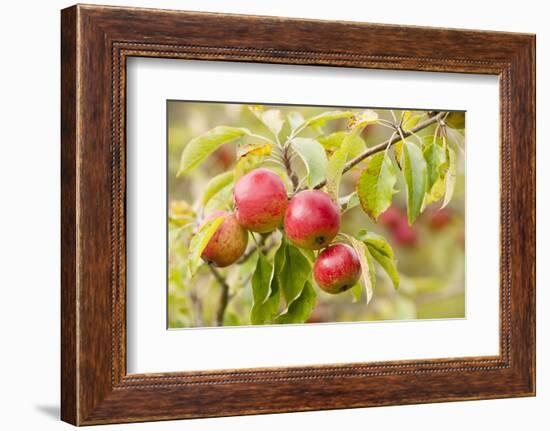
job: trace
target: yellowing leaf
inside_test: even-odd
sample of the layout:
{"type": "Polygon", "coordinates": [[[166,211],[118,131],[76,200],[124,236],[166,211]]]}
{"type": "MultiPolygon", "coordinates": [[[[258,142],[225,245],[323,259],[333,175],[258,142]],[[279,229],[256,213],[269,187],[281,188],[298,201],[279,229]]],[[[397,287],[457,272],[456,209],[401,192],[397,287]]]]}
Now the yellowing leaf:
{"type": "Polygon", "coordinates": [[[405,132],[406,131],[410,130],[415,127],[424,116],[424,114],[413,114],[409,111],[406,111],[404,116],[403,119],[402,128],[405,132]]]}
{"type": "Polygon", "coordinates": [[[442,207],[442,208],[448,205],[452,198],[454,191],[456,180],[456,156],[454,150],[448,146],[447,148],[449,159],[449,167],[446,174],[445,179],[446,188],[445,193],[444,201],[442,207]]]}
{"type": "Polygon", "coordinates": [[[367,163],[365,168],[361,173],[357,186],[357,191],[362,208],[373,220],[377,220],[378,216],[386,210],[391,204],[393,195],[397,192],[394,187],[397,180],[394,167],[385,151],[374,154],[367,159],[367,163]]]}
{"type": "Polygon", "coordinates": [[[313,127],[318,127],[324,125],[327,121],[339,119],[344,118],[350,118],[355,114],[351,111],[341,111],[328,111],[315,116],[306,120],[300,128],[313,127]]]}
{"type": "Polygon", "coordinates": [[[378,115],[375,111],[368,109],[357,113],[349,120],[348,126],[349,129],[353,129],[363,127],[370,124],[375,124],[378,120],[378,115]]]}
{"type": "Polygon", "coordinates": [[[267,143],[257,143],[255,144],[243,144],[238,146],[237,151],[237,158],[241,158],[247,156],[255,156],[270,155],[272,148],[271,144],[267,143]]]}
{"type": "Polygon", "coordinates": [[[402,156],[403,142],[401,141],[397,141],[393,146],[395,157],[395,159],[400,169],[402,169],[403,165],[402,164],[402,156]]]}
{"type": "MultiPolygon", "coordinates": [[[[341,148],[343,142],[345,138],[349,136],[352,132],[339,131],[331,134],[327,136],[322,136],[317,138],[317,140],[325,149],[331,153],[341,148]]],[[[350,139],[351,140],[347,143],[349,152],[348,157],[350,159],[354,158],[361,153],[366,150],[366,145],[363,139],[359,135],[355,133],[350,139]]]]}
{"type": "Polygon", "coordinates": [[[437,140],[431,140],[428,141],[423,150],[423,154],[427,164],[427,173],[428,179],[427,190],[430,191],[432,187],[440,177],[447,160],[445,149],[441,143],[437,140]]]}
{"type": "Polygon", "coordinates": [[[353,247],[357,254],[361,265],[362,273],[361,278],[363,286],[364,284],[366,295],[366,303],[368,304],[371,300],[373,296],[374,288],[376,281],[376,276],[373,258],[372,257],[366,245],[362,242],[350,236],[347,236],[351,246],[353,247]]]}
{"type": "Polygon", "coordinates": [[[226,217],[222,215],[208,221],[201,226],[198,231],[193,237],[190,242],[189,249],[189,267],[191,275],[195,274],[201,262],[201,255],[210,240],[226,217]]]}

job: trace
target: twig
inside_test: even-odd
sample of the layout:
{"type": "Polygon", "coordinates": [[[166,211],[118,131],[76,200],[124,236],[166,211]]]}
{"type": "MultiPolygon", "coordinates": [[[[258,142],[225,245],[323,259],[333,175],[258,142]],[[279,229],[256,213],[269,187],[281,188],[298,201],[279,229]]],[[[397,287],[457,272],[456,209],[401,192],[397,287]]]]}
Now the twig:
{"type": "Polygon", "coordinates": [[[216,326],[223,326],[223,322],[226,309],[228,304],[229,298],[229,286],[223,277],[215,267],[210,264],[208,266],[211,272],[219,284],[221,288],[220,298],[216,315],[216,326]]]}
{"type": "Polygon", "coordinates": [[[269,246],[265,246],[267,238],[270,236],[268,235],[261,235],[259,241],[258,239],[257,245],[241,256],[241,258],[235,263],[240,264],[241,264],[247,261],[256,251],[256,250],[263,251],[267,248],[271,247],[269,246]]]}
{"type": "Polygon", "coordinates": [[[298,186],[298,178],[296,174],[293,170],[291,164],[291,162],[290,145],[286,144],[284,148],[282,156],[284,165],[286,169],[287,173],[287,174],[293,185],[294,190],[296,190],[298,186]]]}
{"type": "MultiPolygon", "coordinates": [[[[389,142],[386,140],[374,146],[369,148],[354,158],[347,162],[342,172],[345,173],[351,169],[356,165],[368,157],[381,151],[385,151],[387,147],[391,146],[400,141],[402,137],[396,134],[389,142]]],[[[439,121],[445,116],[446,112],[441,112],[436,115],[418,124],[410,130],[404,131],[403,132],[403,138],[410,136],[427,127],[439,121]]],[[[325,186],[327,182],[326,179],[316,185],[314,188],[319,189],[325,186]]]]}

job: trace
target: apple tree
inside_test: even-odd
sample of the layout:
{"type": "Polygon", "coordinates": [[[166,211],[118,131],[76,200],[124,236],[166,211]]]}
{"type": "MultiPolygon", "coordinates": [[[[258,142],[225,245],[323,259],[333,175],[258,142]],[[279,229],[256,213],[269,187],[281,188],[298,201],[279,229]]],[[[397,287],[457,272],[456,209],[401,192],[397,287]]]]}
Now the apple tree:
{"type": "Polygon", "coordinates": [[[264,127],[266,134],[253,133],[249,128],[221,125],[195,137],[184,147],[177,175],[179,179],[189,174],[224,144],[233,143],[238,158],[233,167],[211,178],[203,189],[201,198],[191,206],[177,203],[171,207],[169,223],[176,235],[171,235],[170,241],[178,241],[186,254],[183,274],[191,280],[200,270],[207,269],[219,285],[220,290],[213,322],[218,325],[228,324],[226,310],[233,296],[232,284],[241,284],[248,277],[252,300],[247,324],[303,323],[309,318],[316,305],[318,290],[334,295],[350,290],[356,300],[368,305],[376,291],[376,271],[384,271],[397,289],[400,283],[399,269],[392,247],[383,236],[365,229],[347,233],[341,229],[341,216],[354,207],[361,207],[365,216],[376,222],[391,207],[399,175],[406,190],[406,219],[411,226],[428,205],[440,200],[442,209],[450,202],[455,185],[457,144],[451,137],[464,130],[464,114],[452,112],[402,111],[397,115],[391,110],[392,120],[382,118],[373,110],[329,110],[305,119],[296,111],[284,116],[279,109],[250,106],[250,111],[264,127]],[[374,126],[387,128],[391,134],[388,139],[367,147],[361,136],[365,129],[374,126]],[[354,192],[344,195],[340,193],[341,180],[346,173],[359,168],[360,172],[354,192]],[[325,133],[323,126],[336,120],[346,125],[341,130],[325,133]],[[222,196],[228,204],[225,209],[212,211],[212,202],[222,196]],[[236,278],[229,279],[222,269],[234,266],[241,268],[236,278]],[[429,135],[420,132],[429,129],[434,131],[429,135]]]}

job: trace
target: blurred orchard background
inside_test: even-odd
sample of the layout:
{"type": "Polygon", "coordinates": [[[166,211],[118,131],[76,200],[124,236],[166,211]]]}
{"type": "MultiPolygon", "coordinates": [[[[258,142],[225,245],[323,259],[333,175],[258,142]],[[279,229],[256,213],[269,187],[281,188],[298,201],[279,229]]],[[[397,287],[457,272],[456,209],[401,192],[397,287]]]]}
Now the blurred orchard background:
{"type": "MultiPolygon", "coordinates": [[[[398,192],[394,197],[392,206],[374,223],[359,206],[343,213],[341,231],[352,234],[363,228],[383,235],[393,247],[401,280],[399,288],[395,289],[384,271],[378,271],[373,300],[367,305],[362,300],[356,301],[351,291],[332,296],[317,288],[317,305],[306,323],[453,318],[465,318],[465,259],[464,248],[465,210],[464,153],[460,150],[457,154],[457,175],[455,191],[451,202],[440,211],[441,201],[431,204],[418,218],[412,226],[407,224],[405,187],[402,176],[398,176],[398,192]]],[[[224,190],[207,204],[203,214],[197,207],[207,183],[212,177],[235,167],[237,157],[234,142],[226,143],[188,176],[176,177],[183,148],[193,138],[219,125],[246,127],[255,133],[266,134],[266,128],[249,109],[249,105],[239,104],[169,101],[168,106],[168,208],[169,215],[168,315],[169,328],[213,326],[220,293],[220,285],[205,266],[191,279],[185,269],[189,242],[193,226],[209,213],[218,209],[227,210],[231,202],[231,189],[224,190]]],[[[251,277],[256,265],[257,254],[246,261],[220,270],[230,286],[230,301],[224,317],[223,326],[249,325],[252,302],[251,277]]],[[[379,125],[369,125],[361,134],[367,148],[388,139],[392,131],[379,125]]],[[[280,109],[285,117],[289,112],[298,112],[307,118],[335,108],[290,106],[269,106],[269,109],[280,109]]],[[[342,177],[340,196],[353,192],[363,166],[362,162],[342,177]]],[[[322,128],[326,134],[346,129],[347,119],[327,122],[322,128]]],[[[392,112],[386,109],[374,109],[381,118],[391,120],[392,112]]],[[[434,135],[435,124],[418,133],[424,136],[434,135]]],[[[464,139],[456,131],[450,130],[450,139],[464,139]]],[[[393,114],[399,118],[401,111],[394,109],[393,114]]],[[[253,248],[254,242],[249,240],[249,248],[253,248]]]]}

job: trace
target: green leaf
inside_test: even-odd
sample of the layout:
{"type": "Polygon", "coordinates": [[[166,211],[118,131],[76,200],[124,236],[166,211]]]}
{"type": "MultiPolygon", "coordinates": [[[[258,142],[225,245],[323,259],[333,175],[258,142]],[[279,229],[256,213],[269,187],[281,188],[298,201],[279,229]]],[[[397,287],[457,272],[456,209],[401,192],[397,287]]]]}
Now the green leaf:
{"type": "Polygon", "coordinates": [[[427,164],[427,170],[428,182],[427,188],[428,193],[444,172],[447,160],[446,152],[441,138],[428,137],[426,140],[427,142],[423,150],[423,154],[427,164]]]}
{"type": "Polygon", "coordinates": [[[361,129],[356,129],[351,133],[347,134],[343,140],[340,148],[332,154],[328,162],[326,171],[327,185],[327,192],[336,203],[338,201],[340,181],[349,156],[350,150],[353,144],[354,139],[358,136],[361,129]]]}
{"type": "Polygon", "coordinates": [[[395,159],[400,169],[404,168],[403,167],[402,159],[403,149],[403,142],[401,141],[397,141],[393,146],[394,151],[395,159]]]}
{"type": "Polygon", "coordinates": [[[287,115],[287,120],[290,127],[292,133],[302,124],[305,122],[305,121],[302,115],[298,112],[293,111],[288,114],[287,115]]]}
{"type": "Polygon", "coordinates": [[[201,200],[201,205],[204,206],[208,203],[208,201],[224,188],[232,183],[234,179],[234,171],[231,170],[218,175],[210,179],[207,184],[201,200]]]}
{"type": "Polygon", "coordinates": [[[402,127],[403,131],[407,131],[415,127],[424,116],[425,115],[424,113],[418,114],[414,114],[413,115],[411,111],[405,111],[403,118],[402,127]]]}
{"type": "Polygon", "coordinates": [[[280,264],[280,254],[279,249],[274,260],[274,267],[263,253],[259,253],[256,268],[251,280],[254,303],[251,312],[251,323],[255,325],[260,324],[270,323],[278,310],[280,297],[278,281],[275,275],[277,270],[277,265],[280,264]]]}
{"type": "Polygon", "coordinates": [[[360,204],[359,196],[358,196],[357,192],[353,192],[351,193],[338,199],[338,203],[340,206],[342,210],[342,212],[347,211],[356,207],[360,204]]]}
{"type": "Polygon", "coordinates": [[[387,256],[382,253],[376,248],[372,246],[367,245],[367,247],[372,256],[380,265],[383,268],[390,278],[395,288],[399,288],[400,279],[399,274],[397,270],[395,260],[387,256]]]}
{"type": "Polygon", "coordinates": [[[428,180],[427,175],[427,165],[421,149],[416,145],[409,141],[405,140],[403,144],[403,153],[402,157],[403,165],[403,172],[405,180],[407,192],[407,213],[409,225],[412,225],[420,213],[422,208],[428,180]]]}
{"type": "Polygon", "coordinates": [[[445,119],[445,123],[449,126],[455,129],[464,129],[465,127],[465,112],[451,112],[445,119]]]}
{"type": "Polygon", "coordinates": [[[372,300],[376,280],[376,276],[373,258],[372,257],[366,245],[362,242],[351,236],[347,236],[351,246],[353,247],[357,254],[360,262],[362,271],[361,280],[366,292],[366,302],[367,304],[372,300]]]}
{"type": "Polygon", "coordinates": [[[300,294],[306,282],[311,277],[311,264],[309,261],[300,250],[291,244],[287,243],[285,249],[285,260],[284,265],[279,275],[280,279],[279,279],[287,306],[291,304],[300,294]]]}
{"type": "Polygon", "coordinates": [[[352,294],[354,299],[353,302],[359,302],[361,299],[363,287],[362,287],[361,283],[356,283],[350,290],[352,294]]]}
{"type": "Polygon", "coordinates": [[[456,180],[456,155],[454,150],[447,145],[447,149],[449,161],[449,166],[445,178],[445,182],[446,186],[445,195],[444,201],[442,207],[443,209],[451,201],[454,191],[456,180]]]}
{"type": "Polygon", "coordinates": [[[198,231],[193,237],[190,242],[189,249],[189,268],[192,276],[195,274],[201,262],[201,255],[204,249],[218,228],[226,217],[222,215],[208,221],[201,226],[198,231]]]}
{"type": "Polygon", "coordinates": [[[302,138],[294,138],[291,143],[292,148],[296,151],[302,160],[306,168],[307,174],[307,182],[308,186],[312,187],[322,181],[325,177],[328,161],[325,151],[322,145],[314,139],[302,138]]]}
{"type": "Polygon", "coordinates": [[[349,139],[351,140],[347,143],[349,152],[348,156],[350,159],[355,157],[360,154],[366,149],[366,145],[364,140],[357,134],[352,132],[339,131],[326,136],[321,136],[317,138],[318,142],[329,152],[333,152],[341,148],[343,142],[345,138],[352,134],[354,135],[349,139]]]}
{"type": "Polygon", "coordinates": [[[189,172],[201,163],[213,152],[222,145],[233,140],[250,134],[249,130],[244,128],[240,128],[223,126],[219,126],[191,140],[185,147],[182,153],[179,169],[177,175],[178,176],[189,172]]]}
{"type": "Polygon", "coordinates": [[[306,281],[304,286],[298,298],[291,303],[287,311],[276,318],[275,322],[280,324],[293,323],[304,323],[309,317],[315,306],[316,300],[316,292],[309,281],[306,281]]]}
{"type": "Polygon", "coordinates": [[[368,246],[374,248],[380,252],[380,253],[389,258],[394,258],[394,253],[392,248],[385,238],[383,236],[371,231],[366,231],[365,229],[361,229],[358,233],[356,237],[363,242],[368,246]]]}
{"type": "Polygon", "coordinates": [[[310,118],[303,123],[299,127],[300,129],[304,129],[308,127],[319,127],[324,125],[327,121],[345,118],[350,118],[355,114],[351,111],[342,111],[338,110],[336,111],[330,111],[324,112],[320,114],[310,118]]]}
{"type": "Polygon", "coordinates": [[[343,172],[345,166],[347,161],[347,152],[340,149],[333,154],[328,161],[326,174],[327,178],[327,191],[328,193],[334,201],[338,201],[339,192],[339,188],[340,182],[343,172]]]}
{"type": "Polygon", "coordinates": [[[367,165],[361,173],[357,186],[357,192],[363,209],[373,220],[377,220],[378,216],[386,210],[391,204],[393,196],[397,191],[394,187],[397,180],[395,169],[387,153],[384,151],[375,154],[366,159],[367,165]]]}
{"type": "Polygon", "coordinates": [[[272,133],[277,138],[284,124],[284,119],[281,114],[281,111],[277,109],[273,109],[265,110],[260,106],[250,106],[249,109],[272,133]]]}

